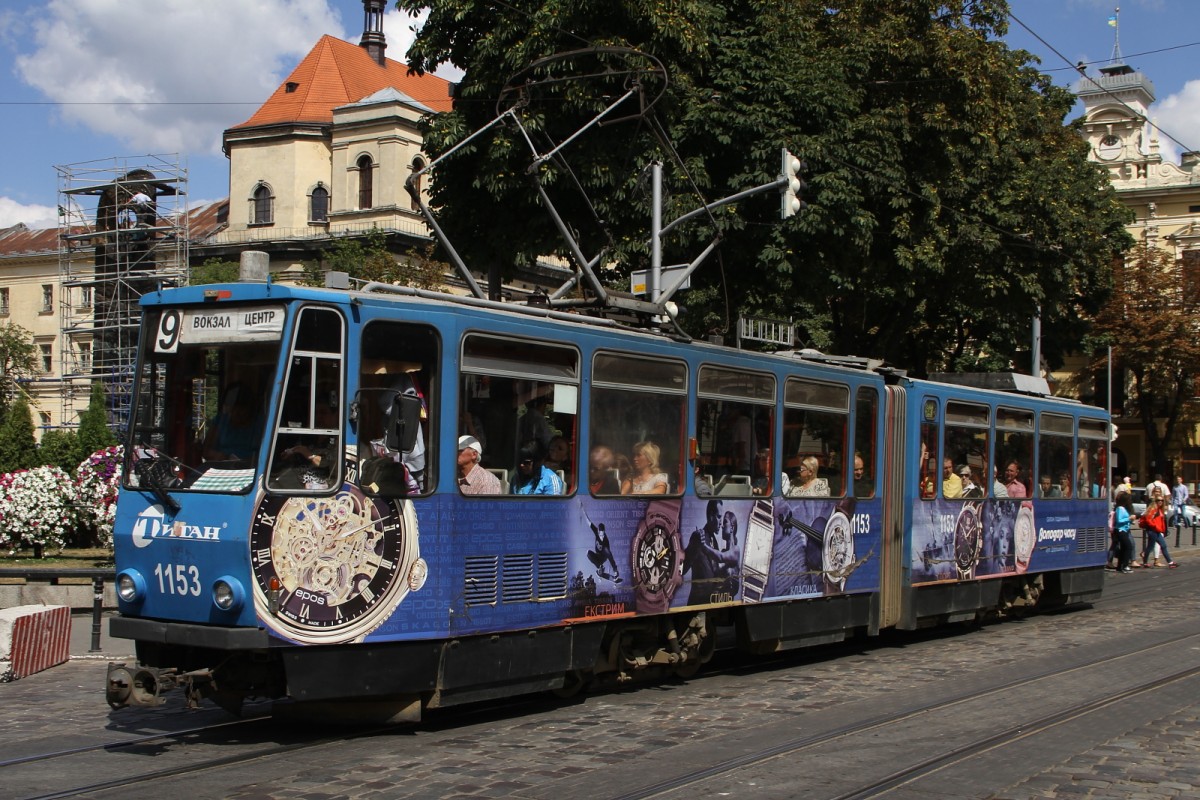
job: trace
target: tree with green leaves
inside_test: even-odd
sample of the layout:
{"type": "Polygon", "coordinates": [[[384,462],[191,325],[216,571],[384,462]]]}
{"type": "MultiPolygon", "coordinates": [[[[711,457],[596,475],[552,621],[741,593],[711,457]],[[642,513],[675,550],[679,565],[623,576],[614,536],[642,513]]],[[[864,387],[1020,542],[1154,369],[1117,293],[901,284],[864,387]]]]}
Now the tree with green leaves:
{"type": "Polygon", "coordinates": [[[190,274],[190,285],[203,285],[219,283],[237,283],[240,276],[240,264],[236,261],[229,261],[216,258],[209,258],[200,265],[192,268],[190,274]]]}
{"type": "MultiPolygon", "coordinates": [[[[465,70],[454,111],[428,121],[425,144],[434,157],[461,142],[505,106],[518,103],[534,142],[546,153],[638,79],[654,102],[653,115],[592,129],[537,170],[589,256],[602,251],[615,266],[614,287],[648,262],[649,197],[642,169],[653,160],[665,162],[666,218],[776,178],[784,145],[807,162],[805,209],[781,223],[778,194],[767,192],[686,226],[664,244],[664,263],[687,262],[716,234],[724,238],[719,258],[694,274],[682,322],[692,334],[729,333],[738,314],[796,319],[802,343],[842,353],[882,356],[918,375],[935,370],[1010,365],[1027,346],[1032,318],[1041,311],[1045,358],[1054,364],[1080,340],[1087,320],[1100,308],[1111,280],[1109,265],[1131,242],[1123,227],[1127,217],[1102,169],[1087,161],[1087,148],[1076,128],[1063,125],[1074,98],[1001,40],[1008,22],[1005,0],[795,0],[786,4],[765,0],[514,0],[499,7],[487,0],[398,0],[401,10],[430,13],[408,54],[412,66],[425,71],[450,61],[465,70]],[[537,58],[599,46],[633,48],[662,62],[669,84],[630,57],[594,50],[531,69],[537,58]],[[501,97],[507,81],[519,73],[519,89],[501,97]]],[[[439,220],[469,265],[498,278],[543,254],[570,255],[528,184],[529,148],[513,126],[498,126],[437,166],[430,188],[439,220]]],[[[611,116],[630,116],[632,105],[611,116]]]]}
{"type": "Polygon", "coordinates": [[[38,370],[37,349],[34,344],[31,332],[10,322],[0,325],[0,416],[6,411],[19,390],[18,385],[20,380],[32,376],[38,370]]]}
{"type": "Polygon", "coordinates": [[[322,253],[321,261],[306,263],[304,282],[308,285],[324,285],[324,270],[346,272],[352,279],[390,283],[432,290],[441,285],[446,265],[434,259],[432,245],[419,249],[413,249],[398,258],[389,250],[387,233],[374,227],[363,237],[348,237],[335,239],[330,247],[322,253]]]}
{"type": "Polygon", "coordinates": [[[62,429],[52,429],[44,432],[38,446],[38,464],[43,465],[49,465],[58,467],[68,473],[72,473],[82,459],[80,443],[77,434],[73,431],[62,429]]]}
{"type": "Polygon", "coordinates": [[[38,464],[37,445],[34,434],[34,426],[29,405],[23,395],[18,395],[8,408],[0,425],[0,473],[8,473],[32,468],[38,464]]]}
{"type": "Polygon", "coordinates": [[[1200,390],[1195,377],[1200,374],[1200,287],[1184,279],[1182,265],[1171,252],[1139,243],[1123,266],[1117,269],[1112,295],[1097,317],[1094,351],[1111,344],[1115,369],[1124,370],[1130,377],[1132,414],[1140,420],[1152,461],[1152,470],[1169,476],[1172,471],[1168,454],[1186,423],[1195,423],[1197,412],[1195,399],[1200,390]]]}
{"type": "Polygon", "coordinates": [[[108,425],[106,393],[101,382],[95,380],[91,386],[91,390],[88,407],[81,416],[78,432],[79,445],[85,457],[94,452],[116,444],[117,440],[108,425]]]}

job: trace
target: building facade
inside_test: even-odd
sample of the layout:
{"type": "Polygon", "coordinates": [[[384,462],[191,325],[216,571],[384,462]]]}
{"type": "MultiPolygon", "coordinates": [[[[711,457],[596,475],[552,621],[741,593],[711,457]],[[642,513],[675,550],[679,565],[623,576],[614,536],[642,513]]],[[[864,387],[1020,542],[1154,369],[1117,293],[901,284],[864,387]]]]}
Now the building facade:
{"type": "MultiPolygon", "coordinates": [[[[1129,67],[1115,51],[1113,62],[1100,70],[1097,76],[1084,76],[1073,88],[1085,108],[1083,134],[1090,146],[1090,159],[1106,166],[1114,188],[1135,217],[1127,228],[1138,242],[1169,252],[1180,268],[1179,274],[1200,278],[1200,152],[1183,152],[1179,165],[1163,159],[1160,136],[1148,114],[1155,97],[1154,86],[1144,74],[1129,67]]],[[[1169,474],[1180,468],[1186,481],[1193,484],[1200,480],[1200,431],[1190,426],[1179,426],[1182,439],[1168,453],[1172,464],[1155,464],[1140,421],[1124,401],[1127,396],[1124,376],[1115,373],[1111,409],[1120,432],[1116,446],[1122,459],[1116,464],[1144,484],[1157,473],[1169,474]]],[[[1103,393],[1094,398],[1103,405],[1103,393]]]]}

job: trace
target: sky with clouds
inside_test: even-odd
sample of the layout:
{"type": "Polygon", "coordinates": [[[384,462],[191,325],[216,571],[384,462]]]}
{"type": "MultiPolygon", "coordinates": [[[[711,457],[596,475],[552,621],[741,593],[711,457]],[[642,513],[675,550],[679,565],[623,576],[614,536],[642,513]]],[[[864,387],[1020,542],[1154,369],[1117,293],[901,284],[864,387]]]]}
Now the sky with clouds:
{"type": "MultiPolygon", "coordinates": [[[[32,227],[54,226],[59,180],[55,166],[157,153],[177,159],[188,168],[190,206],[224,197],[228,192],[228,164],[220,149],[222,131],[249,118],[324,33],[357,42],[362,32],[362,0],[5,0],[0,5],[0,108],[4,117],[0,179],[0,228],[22,221],[32,227]]],[[[1200,149],[1200,0],[1122,0],[1119,43],[1128,63],[1147,74],[1157,88],[1158,101],[1151,114],[1163,131],[1182,141],[1184,148],[1163,136],[1163,156],[1176,159],[1180,149],[1200,149]]],[[[1072,64],[1090,62],[1093,70],[1107,62],[1113,49],[1112,0],[1011,0],[1013,19],[1008,42],[1041,57],[1043,67],[1059,84],[1070,85],[1079,77],[1072,64]]],[[[402,59],[411,38],[413,21],[391,9],[383,20],[389,58],[402,59]]]]}

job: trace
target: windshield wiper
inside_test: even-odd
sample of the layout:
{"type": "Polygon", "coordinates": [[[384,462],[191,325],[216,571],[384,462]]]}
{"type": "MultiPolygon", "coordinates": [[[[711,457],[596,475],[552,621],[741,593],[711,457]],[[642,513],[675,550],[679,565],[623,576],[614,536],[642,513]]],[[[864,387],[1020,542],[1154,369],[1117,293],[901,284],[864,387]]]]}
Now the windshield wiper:
{"type": "Polygon", "coordinates": [[[139,488],[146,488],[172,513],[176,513],[181,509],[180,504],[166,490],[164,485],[170,481],[178,483],[178,478],[170,471],[174,460],[151,447],[142,446],[134,449],[133,469],[139,480],[139,488]]]}

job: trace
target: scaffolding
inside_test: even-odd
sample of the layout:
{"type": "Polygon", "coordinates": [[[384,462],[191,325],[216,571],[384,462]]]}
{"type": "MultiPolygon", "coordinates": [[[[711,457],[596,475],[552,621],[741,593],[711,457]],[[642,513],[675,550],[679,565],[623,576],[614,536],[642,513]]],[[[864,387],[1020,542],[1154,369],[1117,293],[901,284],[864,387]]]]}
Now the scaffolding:
{"type": "Polygon", "coordinates": [[[120,157],[58,166],[60,311],[61,325],[60,349],[61,403],[60,426],[74,429],[89,400],[91,382],[101,380],[107,393],[109,425],[122,433],[127,427],[131,404],[140,317],[139,299],[150,291],[186,284],[188,272],[188,246],[187,171],[177,156],[120,157]]]}

